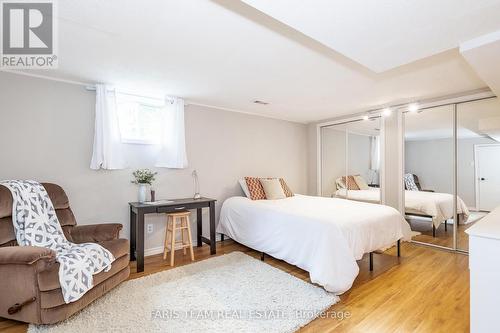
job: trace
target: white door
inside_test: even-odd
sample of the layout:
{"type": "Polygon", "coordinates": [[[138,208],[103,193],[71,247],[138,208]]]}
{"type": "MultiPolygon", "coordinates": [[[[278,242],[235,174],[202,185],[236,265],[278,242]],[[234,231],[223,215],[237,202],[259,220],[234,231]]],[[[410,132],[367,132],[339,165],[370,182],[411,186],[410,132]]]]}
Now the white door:
{"type": "Polygon", "coordinates": [[[478,209],[484,211],[492,211],[495,207],[500,206],[500,145],[481,145],[476,147],[476,173],[478,185],[478,209]]]}

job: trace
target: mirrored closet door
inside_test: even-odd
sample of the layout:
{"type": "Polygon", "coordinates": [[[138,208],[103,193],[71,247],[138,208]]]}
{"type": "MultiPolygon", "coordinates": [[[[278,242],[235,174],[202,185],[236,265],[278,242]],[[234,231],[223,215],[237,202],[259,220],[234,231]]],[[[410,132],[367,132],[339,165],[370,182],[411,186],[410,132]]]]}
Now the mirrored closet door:
{"type": "Polygon", "coordinates": [[[405,206],[405,216],[410,225],[412,230],[420,233],[413,241],[426,243],[448,248],[454,248],[454,207],[455,203],[454,196],[454,105],[449,105],[412,112],[404,113],[405,130],[404,145],[404,190],[403,194],[405,206]]]}
{"type": "Polygon", "coordinates": [[[500,204],[500,102],[494,97],[458,102],[453,104],[404,113],[405,131],[404,188],[405,215],[413,230],[421,233],[412,240],[420,242],[466,252],[469,246],[466,230],[500,204]]]}
{"type": "Polygon", "coordinates": [[[326,197],[335,197],[337,193],[337,190],[341,190],[340,182],[347,172],[347,137],[345,128],[341,126],[330,126],[321,128],[321,196],[326,197]]]}
{"type": "Polygon", "coordinates": [[[457,205],[457,210],[463,212],[457,227],[457,249],[468,252],[468,236],[464,231],[478,221],[496,207],[500,206],[500,103],[497,98],[493,98],[457,104],[457,205]]]}
{"type": "Polygon", "coordinates": [[[326,126],[321,128],[321,176],[322,196],[341,198],[365,202],[380,203],[381,196],[380,191],[380,116],[367,119],[326,126]]]}

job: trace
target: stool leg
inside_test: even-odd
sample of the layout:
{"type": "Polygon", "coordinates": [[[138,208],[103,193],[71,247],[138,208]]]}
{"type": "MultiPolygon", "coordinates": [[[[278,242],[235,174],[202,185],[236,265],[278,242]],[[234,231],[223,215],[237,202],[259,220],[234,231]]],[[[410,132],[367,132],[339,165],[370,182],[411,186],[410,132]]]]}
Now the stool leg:
{"type": "MultiPolygon", "coordinates": [[[[186,229],[181,229],[182,242],[183,248],[183,255],[186,255],[186,249],[185,245],[187,245],[186,239],[187,231],[186,229]]],[[[186,219],[185,217],[181,217],[181,227],[184,228],[186,227],[186,219]]]]}
{"type": "Polygon", "coordinates": [[[169,226],[171,221],[171,216],[168,216],[167,214],[167,221],[165,234],[164,247],[163,259],[166,260],[168,251],[169,236],[170,234],[169,230],[169,226]]]}
{"type": "Polygon", "coordinates": [[[188,236],[188,240],[189,248],[190,252],[191,260],[194,261],[194,255],[192,241],[189,216],[185,218],[187,227],[188,236]]]}
{"type": "Polygon", "coordinates": [[[176,235],[176,217],[172,217],[172,221],[171,240],[171,245],[170,249],[171,253],[170,262],[170,266],[174,266],[175,245],[176,235]]]}

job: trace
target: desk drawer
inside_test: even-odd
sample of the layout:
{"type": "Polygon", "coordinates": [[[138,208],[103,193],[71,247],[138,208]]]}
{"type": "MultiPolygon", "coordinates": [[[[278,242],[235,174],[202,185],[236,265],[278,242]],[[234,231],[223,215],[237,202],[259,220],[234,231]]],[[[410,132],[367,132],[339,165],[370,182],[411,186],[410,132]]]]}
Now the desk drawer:
{"type": "Polygon", "coordinates": [[[168,206],[158,207],[157,209],[157,213],[168,213],[175,212],[183,210],[190,210],[200,208],[207,208],[209,207],[208,203],[192,203],[194,204],[190,204],[175,206],[168,206]]]}

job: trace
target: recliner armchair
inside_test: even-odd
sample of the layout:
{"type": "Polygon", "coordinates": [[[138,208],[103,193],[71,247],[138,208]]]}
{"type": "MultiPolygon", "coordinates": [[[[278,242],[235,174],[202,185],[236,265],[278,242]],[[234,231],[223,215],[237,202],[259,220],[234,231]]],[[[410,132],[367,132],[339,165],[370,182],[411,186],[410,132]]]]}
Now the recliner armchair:
{"type": "Polygon", "coordinates": [[[58,278],[59,264],[55,259],[55,253],[51,250],[46,248],[30,246],[17,246],[12,219],[12,197],[10,192],[5,186],[0,186],[0,316],[9,319],[38,324],[51,324],[64,320],[85,307],[129,277],[129,243],[127,239],[119,239],[119,233],[122,228],[122,224],[104,224],[77,226],[75,218],[70,208],[68,198],[63,189],[55,184],[43,183],[53,204],[60,223],[67,239],[75,243],[93,242],[98,243],[109,250],[115,257],[111,270],[94,275],[94,287],[78,300],[67,305],[64,301],[58,278]]]}

